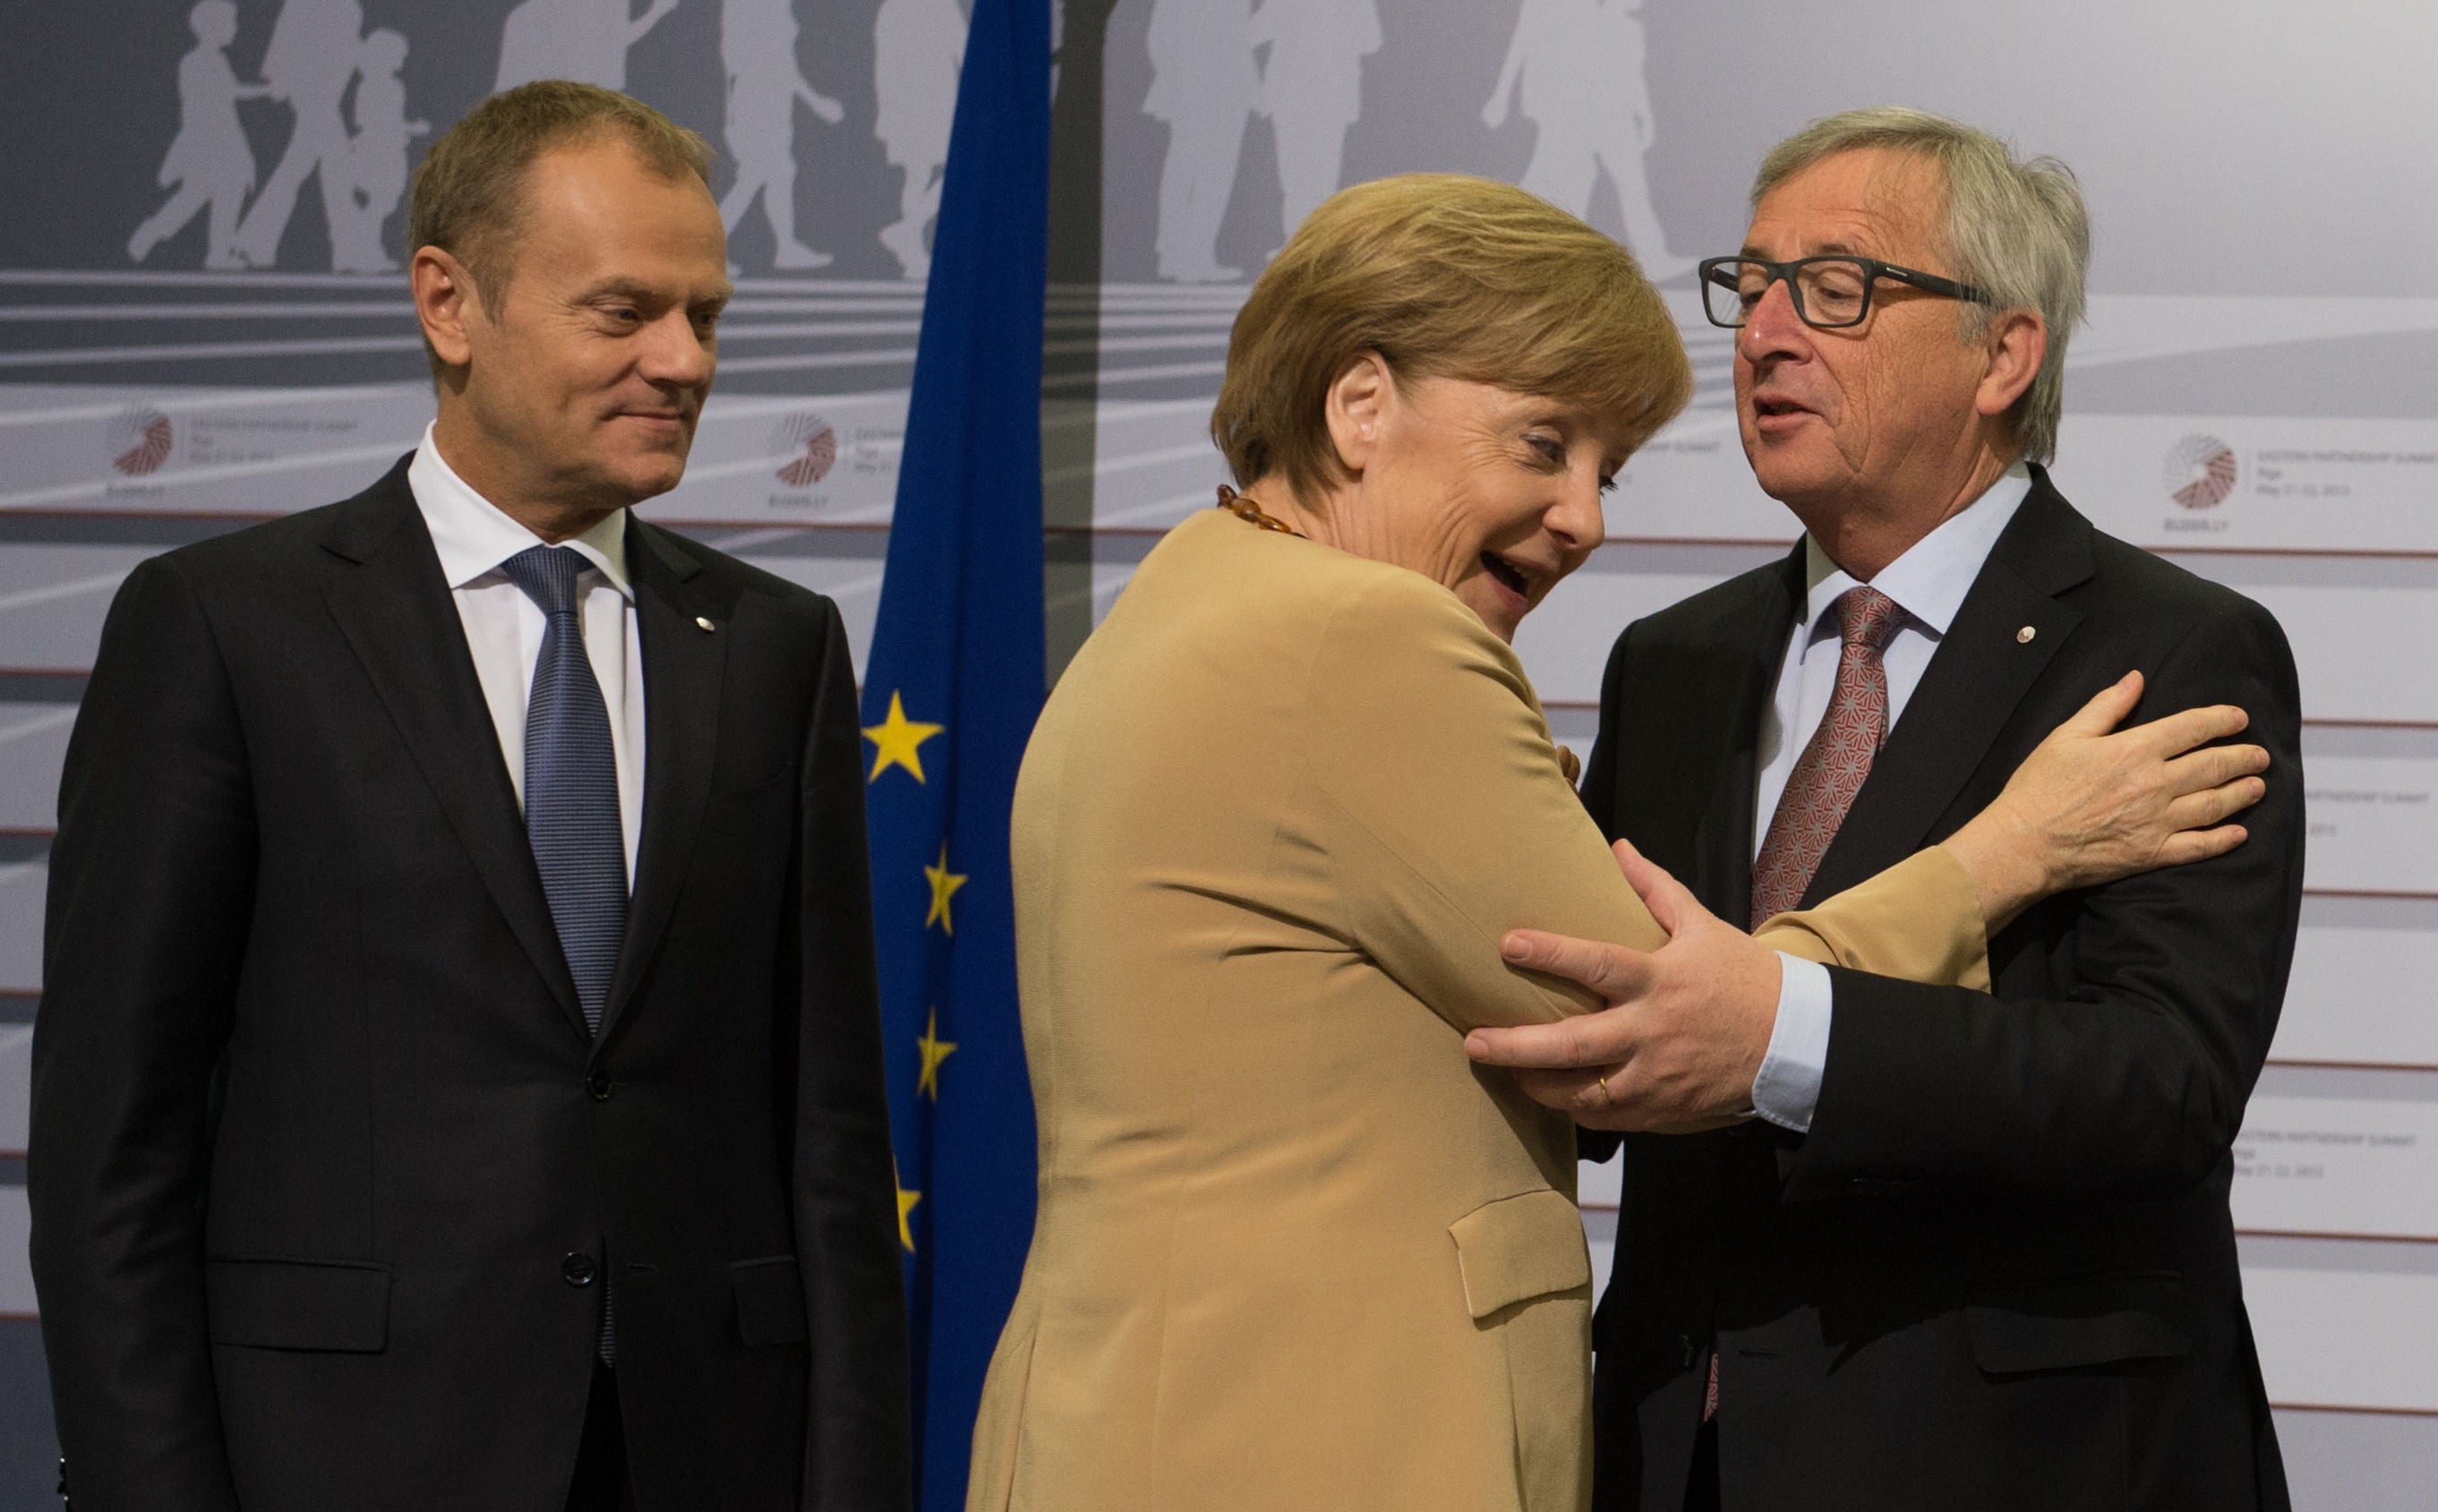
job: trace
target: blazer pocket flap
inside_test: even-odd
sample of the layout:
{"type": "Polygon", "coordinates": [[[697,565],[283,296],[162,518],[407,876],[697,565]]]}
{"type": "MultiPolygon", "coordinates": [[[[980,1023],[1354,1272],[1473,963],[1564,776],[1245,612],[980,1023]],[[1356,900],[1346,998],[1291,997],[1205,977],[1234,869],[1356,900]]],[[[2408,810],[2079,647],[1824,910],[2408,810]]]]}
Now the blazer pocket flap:
{"type": "Polygon", "coordinates": [[[1589,1285],[1592,1274],[1581,1211],[1574,1202],[1555,1190],[1544,1189],[1486,1203],[1451,1224],[1470,1315],[1477,1321],[1518,1301],[1589,1285]]]}
{"type": "Polygon", "coordinates": [[[728,1268],[736,1308],[737,1333],[740,1343],[749,1347],[804,1343],[808,1338],[807,1315],[798,1262],[794,1256],[780,1256],[735,1262],[728,1268]]]}
{"type": "Polygon", "coordinates": [[[216,1344],[288,1349],[373,1353],[385,1349],[390,1275],[387,1267],[366,1263],[242,1259],[206,1259],[205,1281],[209,1337],[216,1344]]]}
{"type": "Polygon", "coordinates": [[[2127,1361],[2182,1357],[2192,1352],[2192,1338],[2181,1319],[2184,1303],[2181,1277],[2163,1274],[2104,1275],[1977,1287],[1965,1309],[1969,1344],[1976,1363],[1987,1372],[2006,1373],[2087,1367],[2127,1361]]]}
{"type": "Polygon", "coordinates": [[[704,837],[783,829],[794,788],[796,773],[785,767],[771,776],[738,789],[716,794],[707,799],[698,833],[704,837]]]}

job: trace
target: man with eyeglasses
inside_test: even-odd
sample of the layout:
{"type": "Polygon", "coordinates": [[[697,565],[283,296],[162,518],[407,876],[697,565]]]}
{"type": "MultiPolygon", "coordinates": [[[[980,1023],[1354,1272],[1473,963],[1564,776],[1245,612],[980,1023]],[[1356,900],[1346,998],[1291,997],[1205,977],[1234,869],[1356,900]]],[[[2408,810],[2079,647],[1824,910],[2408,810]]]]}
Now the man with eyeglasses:
{"type": "Polygon", "coordinates": [[[2288,1492],[2241,1292],[2228,1201],[2232,1144],[2271,1038],[2293,950],[2303,863],[2298,691],[2285,638],[2260,607],[2097,532],[2051,484],[2065,338],[2081,315],[2089,222],[2071,173],[1966,126],[1913,111],[1874,108],[1818,121],[1763,160],[1744,248],[1699,268],[1709,318],[1731,329],[1740,436],[1757,478],[1805,527],[1793,554],[1628,627],[1611,656],[1583,796],[1597,818],[1689,887],[1670,946],[1652,956],[1529,933],[1510,938],[1510,960],[1581,979],[1617,1007],[1562,1025],[1475,1033],[1476,1058],[1514,1066],[1533,1095],[1624,1139],[1615,1275],[1598,1314],[1596,1504],[1602,1509],[2284,1509],[2288,1492]],[[1990,800],[2038,740],[2131,669],[2144,675],[2132,720],[2203,703],[2239,704],[2272,761],[2244,844],[2221,857],[2052,898],[1991,937],[1992,993],[1909,984],[1793,961],[1756,974],[1741,925],[1831,894],[1946,836],[1990,800]],[[1759,982],[1750,1012],[1688,1013],[1694,993],[1736,977],[1759,982]]]}

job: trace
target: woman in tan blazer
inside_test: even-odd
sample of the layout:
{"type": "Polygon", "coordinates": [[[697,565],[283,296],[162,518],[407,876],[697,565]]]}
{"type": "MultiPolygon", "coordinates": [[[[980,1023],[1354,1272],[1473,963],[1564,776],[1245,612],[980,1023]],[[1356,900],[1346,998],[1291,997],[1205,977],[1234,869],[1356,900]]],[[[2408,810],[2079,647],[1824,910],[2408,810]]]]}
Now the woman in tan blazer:
{"type": "MultiPolygon", "coordinates": [[[[1040,1212],[1022,1286],[986,1381],[969,1486],[971,1512],[1575,1511],[1587,1502],[1589,1261],[1577,1206],[1573,1127],[1464,1054],[1469,1027],[1543,1021],[1594,1007],[1568,985],[1505,967],[1499,938],[1524,923],[1651,949],[1664,939],[1581,808],[1510,640],[1520,616],[1601,540],[1599,488],[1690,391],[1671,322],[1621,248],[1520,191],[1482,181],[1420,176],[1352,188],[1315,213],[1260,281],[1238,321],[1214,431],[1249,497],[1186,521],[1155,548],[1051,696],[1026,756],[1013,815],[1018,948],[1027,1050],[1039,1118],[1040,1212]]],[[[2043,828],[2072,779],[2070,752],[1998,800],[2012,809],[1812,911],[1774,920],[1758,934],[1780,951],[1927,981],[1982,981],[1987,921],[2025,905],[1976,861],[2043,828]]],[[[2161,830],[2109,842],[2156,846],[2161,830]]]]}

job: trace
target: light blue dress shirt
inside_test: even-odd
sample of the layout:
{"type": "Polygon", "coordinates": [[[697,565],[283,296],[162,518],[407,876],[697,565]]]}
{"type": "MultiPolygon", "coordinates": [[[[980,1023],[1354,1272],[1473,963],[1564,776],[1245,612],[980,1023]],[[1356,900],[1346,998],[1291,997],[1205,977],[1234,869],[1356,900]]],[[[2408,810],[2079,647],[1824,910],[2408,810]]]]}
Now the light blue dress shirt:
{"type": "MultiPolygon", "coordinates": [[[[1968,507],[1952,516],[1879,573],[1870,584],[1904,611],[1882,654],[1888,694],[1888,729],[1893,731],[1931,659],[1997,540],[2030,490],[2029,471],[2018,462],[1968,507]]],[[[1806,536],[1807,593],[1802,620],[1793,625],[1773,704],[1761,727],[1759,752],[1763,762],[1757,787],[1755,848],[1757,857],[1797,759],[1823,719],[1835,686],[1843,642],[1832,606],[1840,595],[1860,584],[1806,536]]],[[[1825,965],[1782,954],[1782,982],[1776,1025],[1752,1092],[1758,1116],[1790,1130],[1808,1133],[1816,1105],[1829,1043],[1833,1006],[1830,977],[1825,965]]]]}

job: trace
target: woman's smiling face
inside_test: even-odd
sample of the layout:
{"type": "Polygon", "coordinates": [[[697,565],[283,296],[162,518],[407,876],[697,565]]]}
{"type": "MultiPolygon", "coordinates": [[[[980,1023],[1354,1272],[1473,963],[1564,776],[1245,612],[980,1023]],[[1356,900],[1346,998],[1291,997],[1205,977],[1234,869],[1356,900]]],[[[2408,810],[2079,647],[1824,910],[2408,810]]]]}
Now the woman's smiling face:
{"type": "Polygon", "coordinates": [[[1312,533],[1340,549],[1417,571],[1451,589],[1500,639],[1511,642],[1521,619],[1605,538],[1601,497],[1632,449],[1634,439],[1581,404],[1453,378],[1395,378],[1381,359],[1366,354],[1343,374],[1329,395],[1330,431],[1352,479],[1331,492],[1312,533]]]}

